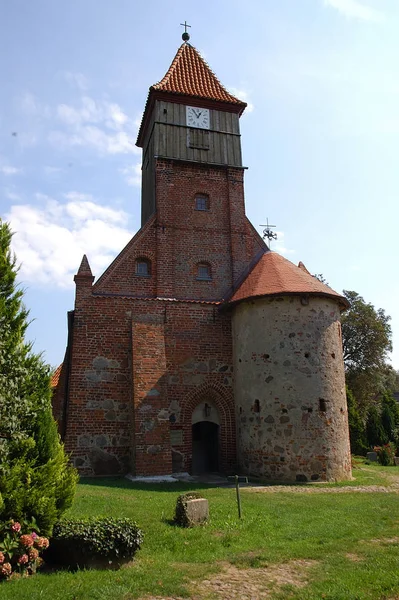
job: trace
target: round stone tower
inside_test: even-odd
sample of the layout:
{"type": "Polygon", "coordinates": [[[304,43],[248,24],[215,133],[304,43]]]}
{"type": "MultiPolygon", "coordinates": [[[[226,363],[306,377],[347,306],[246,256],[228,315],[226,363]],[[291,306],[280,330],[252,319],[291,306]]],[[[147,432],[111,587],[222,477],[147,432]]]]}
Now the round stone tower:
{"type": "Polygon", "coordinates": [[[241,469],[248,474],[273,480],[298,481],[344,480],[351,478],[351,463],[340,318],[340,311],[347,307],[347,300],[313,277],[300,262],[298,267],[274,252],[266,252],[229,301],[233,311],[233,346],[238,458],[241,469]]]}

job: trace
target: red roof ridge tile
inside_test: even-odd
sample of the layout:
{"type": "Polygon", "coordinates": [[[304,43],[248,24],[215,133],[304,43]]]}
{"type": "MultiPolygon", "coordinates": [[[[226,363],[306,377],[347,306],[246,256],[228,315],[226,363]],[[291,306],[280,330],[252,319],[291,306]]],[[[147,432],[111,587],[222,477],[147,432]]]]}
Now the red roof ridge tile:
{"type": "Polygon", "coordinates": [[[302,269],[305,272],[310,275],[311,275],[311,274],[306,267],[302,261],[299,261],[298,266],[298,268],[302,269]]]}

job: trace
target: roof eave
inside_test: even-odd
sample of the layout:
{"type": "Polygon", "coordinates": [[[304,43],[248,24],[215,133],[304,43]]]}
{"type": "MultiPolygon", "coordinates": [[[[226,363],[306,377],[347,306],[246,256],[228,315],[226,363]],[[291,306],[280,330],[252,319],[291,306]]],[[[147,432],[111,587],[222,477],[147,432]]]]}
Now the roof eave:
{"type": "Polygon", "coordinates": [[[275,297],[284,296],[298,296],[327,297],[338,302],[339,306],[341,312],[349,308],[350,305],[346,298],[337,294],[325,292],[309,291],[298,291],[294,292],[284,291],[272,293],[262,294],[255,294],[244,297],[234,300],[226,301],[221,308],[225,308],[228,309],[232,308],[241,302],[247,301],[259,298],[275,297]]]}
{"type": "Polygon", "coordinates": [[[240,117],[247,106],[247,103],[240,101],[236,103],[213,99],[204,97],[185,94],[181,93],[155,89],[153,85],[150,88],[137,138],[136,146],[143,148],[144,140],[153,107],[156,100],[161,99],[165,101],[169,101],[180,104],[193,104],[200,107],[234,113],[240,117]]]}

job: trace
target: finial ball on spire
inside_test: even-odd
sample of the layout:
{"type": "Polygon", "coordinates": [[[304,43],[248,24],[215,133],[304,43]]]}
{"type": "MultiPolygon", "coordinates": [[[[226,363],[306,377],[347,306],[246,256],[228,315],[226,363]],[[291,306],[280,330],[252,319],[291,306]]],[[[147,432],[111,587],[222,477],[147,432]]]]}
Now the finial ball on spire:
{"type": "Polygon", "coordinates": [[[184,34],[183,32],[182,37],[182,38],[184,42],[187,42],[190,38],[190,36],[188,32],[187,31],[187,27],[191,27],[190,28],[192,27],[186,23],[188,22],[184,21],[186,22],[179,24],[185,28],[184,34]]]}

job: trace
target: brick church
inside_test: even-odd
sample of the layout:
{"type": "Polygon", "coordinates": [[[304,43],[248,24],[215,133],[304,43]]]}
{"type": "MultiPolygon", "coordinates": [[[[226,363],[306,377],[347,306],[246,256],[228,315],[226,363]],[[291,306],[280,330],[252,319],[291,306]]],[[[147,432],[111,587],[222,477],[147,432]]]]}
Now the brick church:
{"type": "Polygon", "coordinates": [[[150,87],[136,145],[142,148],[142,227],[96,282],[85,255],[75,276],[76,294],[74,310],[68,313],[68,337],[65,357],[54,378],[54,413],[67,450],[82,475],[129,473],[142,476],[178,473],[239,472],[272,480],[292,481],[350,479],[351,467],[339,312],[346,307],[346,300],[311,275],[301,262],[298,267],[278,254],[270,251],[245,215],[239,119],[247,105],[227,91],[186,36],[162,81],[150,87]]]}

